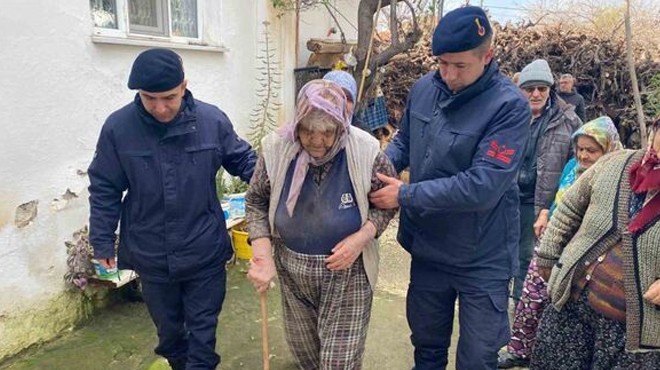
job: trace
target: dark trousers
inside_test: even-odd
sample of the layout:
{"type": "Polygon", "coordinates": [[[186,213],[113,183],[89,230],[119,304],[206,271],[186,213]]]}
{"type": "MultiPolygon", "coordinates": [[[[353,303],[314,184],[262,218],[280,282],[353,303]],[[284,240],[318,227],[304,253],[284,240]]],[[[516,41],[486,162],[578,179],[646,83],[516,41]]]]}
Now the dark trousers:
{"type": "Polygon", "coordinates": [[[445,369],[448,362],[447,357],[452,335],[455,304],[457,297],[459,304],[458,308],[460,333],[458,344],[456,369],[463,370],[495,369],[497,365],[497,351],[508,342],[510,335],[507,311],[508,295],[508,280],[477,279],[458,276],[437,271],[432,274],[426,267],[418,275],[414,260],[411,269],[411,280],[407,296],[407,318],[412,333],[411,340],[414,347],[415,370],[432,370],[445,369]]]}
{"type": "Polygon", "coordinates": [[[514,283],[512,297],[516,302],[520,300],[523,285],[533,254],[535,239],[536,239],[533,228],[533,225],[535,221],[534,206],[533,204],[520,204],[519,208],[520,212],[520,228],[519,251],[519,270],[514,279],[514,283]]]}
{"type": "Polygon", "coordinates": [[[155,350],[156,354],[163,356],[172,362],[181,362],[184,358],[187,370],[206,370],[215,369],[220,361],[220,356],[215,352],[216,332],[218,317],[225,297],[226,271],[222,271],[207,277],[179,282],[159,283],[143,281],[143,297],[158,333],[159,343],[155,350]]]}

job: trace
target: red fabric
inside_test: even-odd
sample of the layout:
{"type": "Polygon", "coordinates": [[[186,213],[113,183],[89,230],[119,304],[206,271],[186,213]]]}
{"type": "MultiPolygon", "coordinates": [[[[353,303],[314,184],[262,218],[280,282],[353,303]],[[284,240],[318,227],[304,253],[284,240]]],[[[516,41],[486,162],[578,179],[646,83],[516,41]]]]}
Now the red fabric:
{"type": "MultiPolygon", "coordinates": [[[[641,194],[653,190],[660,189],[660,161],[656,151],[651,147],[642,160],[633,165],[630,170],[630,183],[632,191],[637,194],[641,194]]],[[[645,204],[637,215],[628,226],[629,231],[633,233],[637,232],[660,214],[660,196],[656,195],[649,202],[645,204]]]]}
{"type": "Polygon", "coordinates": [[[630,170],[630,184],[633,191],[638,194],[660,188],[660,162],[656,150],[650,147],[642,160],[634,164],[633,165],[630,170]]]}

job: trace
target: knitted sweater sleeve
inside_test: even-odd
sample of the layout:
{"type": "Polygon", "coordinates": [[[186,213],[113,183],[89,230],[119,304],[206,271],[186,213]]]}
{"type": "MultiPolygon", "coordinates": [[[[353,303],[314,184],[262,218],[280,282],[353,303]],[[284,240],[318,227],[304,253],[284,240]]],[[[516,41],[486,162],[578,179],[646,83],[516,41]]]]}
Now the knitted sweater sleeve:
{"type": "MultiPolygon", "coordinates": [[[[385,184],[377,178],[376,174],[379,173],[392,177],[399,178],[393,165],[384,153],[380,152],[375,159],[371,179],[371,191],[375,191],[381,189],[385,184]]],[[[367,219],[373,223],[377,230],[376,237],[377,238],[385,231],[390,221],[394,216],[398,210],[397,208],[393,209],[379,209],[370,204],[367,219]]]]}
{"type": "Polygon", "coordinates": [[[584,216],[591,200],[592,188],[594,182],[602,171],[603,167],[608,161],[604,160],[600,160],[588,170],[566,191],[553,214],[547,229],[541,241],[537,262],[538,265],[544,267],[552,267],[559,259],[563,250],[573,237],[580,227],[584,216]]]}
{"type": "Polygon", "coordinates": [[[271,233],[270,226],[268,217],[269,213],[269,206],[271,191],[270,180],[266,169],[263,155],[260,155],[258,159],[254,170],[254,174],[251,180],[250,185],[245,197],[246,201],[246,217],[248,228],[249,237],[250,241],[256,239],[264,237],[271,238],[271,233]]]}

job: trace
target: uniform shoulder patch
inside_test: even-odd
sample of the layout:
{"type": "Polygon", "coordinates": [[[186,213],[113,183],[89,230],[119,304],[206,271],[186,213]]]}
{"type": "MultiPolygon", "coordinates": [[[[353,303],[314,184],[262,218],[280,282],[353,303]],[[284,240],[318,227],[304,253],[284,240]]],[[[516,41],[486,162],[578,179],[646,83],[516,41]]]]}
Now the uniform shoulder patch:
{"type": "Polygon", "coordinates": [[[506,144],[499,144],[497,140],[492,140],[489,145],[486,155],[487,156],[503,163],[504,164],[510,164],[516,152],[516,150],[512,148],[507,148],[506,144]]]}

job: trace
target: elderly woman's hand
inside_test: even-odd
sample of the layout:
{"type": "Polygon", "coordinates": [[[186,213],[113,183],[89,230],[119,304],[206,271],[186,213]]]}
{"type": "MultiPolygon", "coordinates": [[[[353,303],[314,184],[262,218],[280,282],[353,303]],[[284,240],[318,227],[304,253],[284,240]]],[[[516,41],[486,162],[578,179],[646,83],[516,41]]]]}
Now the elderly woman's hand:
{"type": "Polygon", "coordinates": [[[552,268],[550,267],[541,266],[537,266],[538,273],[541,278],[546,282],[548,282],[550,278],[552,270],[552,268]]]}
{"type": "Polygon", "coordinates": [[[332,249],[332,253],[326,260],[326,265],[328,269],[333,271],[346,269],[351,267],[354,261],[358,258],[362,251],[369,241],[375,237],[376,233],[376,228],[373,223],[367,221],[360,230],[350,235],[341,241],[332,249]]]}
{"type": "Polygon", "coordinates": [[[540,212],[538,217],[536,221],[533,225],[534,232],[537,238],[541,238],[547,227],[549,222],[549,210],[547,209],[542,209],[540,212]]]}
{"type": "Polygon", "coordinates": [[[247,276],[252,283],[256,290],[260,293],[267,291],[272,286],[272,282],[276,275],[276,270],[271,251],[271,246],[269,238],[260,238],[252,241],[253,254],[247,276]]]}
{"type": "Polygon", "coordinates": [[[648,301],[654,304],[655,305],[660,305],[660,279],[658,279],[652,284],[646,292],[643,297],[648,301]]]}

